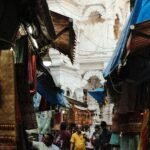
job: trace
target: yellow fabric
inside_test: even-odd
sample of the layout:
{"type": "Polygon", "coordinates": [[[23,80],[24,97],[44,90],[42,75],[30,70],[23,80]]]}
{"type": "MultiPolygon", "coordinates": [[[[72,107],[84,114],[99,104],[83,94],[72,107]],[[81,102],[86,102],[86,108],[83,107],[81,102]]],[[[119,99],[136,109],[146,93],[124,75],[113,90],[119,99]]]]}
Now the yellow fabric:
{"type": "Polygon", "coordinates": [[[74,133],[74,135],[73,133],[70,141],[73,143],[74,143],[74,150],[85,150],[85,140],[82,134],[79,135],[78,133],[74,133]]]}

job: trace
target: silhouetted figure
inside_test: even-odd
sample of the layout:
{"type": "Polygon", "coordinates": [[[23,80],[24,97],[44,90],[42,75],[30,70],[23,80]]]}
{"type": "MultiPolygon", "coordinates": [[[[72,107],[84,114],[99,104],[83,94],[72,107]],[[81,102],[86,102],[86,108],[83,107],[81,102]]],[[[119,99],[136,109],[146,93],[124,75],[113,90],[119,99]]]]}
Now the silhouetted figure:
{"type": "Polygon", "coordinates": [[[67,129],[67,124],[64,122],[62,122],[60,126],[60,131],[58,136],[56,140],[56,144],[60,147],[61,150],[69,150],[70,148],[70,142],[71,134],[67,129]]]}
{"type": "Polygon", "coordinates": [[[101,124],[102,131],[99,138],[100,148],[100,150],[110,150],[111,148],[111,147],[109,143],[111,135],[110,131],[107,129],[107,125],[105,121],[102,121],[101,124]]]}
{"type": "Polygon", "coordinates": [[[100,145],[99,141],[100,133],[101,135],[100,126],[99,125],[95,125],[95,130],[92,136],[91,140],[93,147],[94,145],[94,150],[99,150],[100,145]]]}

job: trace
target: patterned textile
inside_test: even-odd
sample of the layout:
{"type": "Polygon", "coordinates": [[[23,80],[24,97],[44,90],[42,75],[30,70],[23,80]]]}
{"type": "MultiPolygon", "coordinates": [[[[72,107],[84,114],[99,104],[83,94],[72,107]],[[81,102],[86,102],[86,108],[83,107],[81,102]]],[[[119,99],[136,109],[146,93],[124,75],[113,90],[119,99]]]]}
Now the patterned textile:
{"type": "Polygon", "coordinates": [[[15,97],[16,99],[15,90],[15,84],[14,71],[13,52],[9,51],[10,50],[6,50],[4,51],[0,51],[0,118],[1,116],[0,123],[0,149],[3,150],[12,149],[10,150],[16,149],[17,143],[16,124],[16,120],[15,101],[15,97]]]}
{"type": "Polygon", "coordinates": [[[23,125],[24,128],[27,129],[33,129],[37,128],[35,113],[33,105],[32,97],[29,93],[29,89],[27,77],[26,70],[27,72],[26,67],[26,65],[21,64],[17,64],[16,67],[16,78],[17,84],[16,88],[18,96],[18,103],[20,110],[21,114],[21,118],[23,125]]]}
{"type": "Polygon", "coordinates": [[[52,115],[52,112],[50,111],[42,111],[44,112],[40,112],[36,113],[36,117],[38,125],[39,134],[45,134],[49,132],[50,130],[50,123],[52,115]]]}
{"type": "Polygon", "coordinates": [[[120,114],[119,116],[119,120],[120,132],[127,133],[140,133],[142,125],[143,117],[144,116],[140,113],[128,113],[126,114],[120,114]]]}

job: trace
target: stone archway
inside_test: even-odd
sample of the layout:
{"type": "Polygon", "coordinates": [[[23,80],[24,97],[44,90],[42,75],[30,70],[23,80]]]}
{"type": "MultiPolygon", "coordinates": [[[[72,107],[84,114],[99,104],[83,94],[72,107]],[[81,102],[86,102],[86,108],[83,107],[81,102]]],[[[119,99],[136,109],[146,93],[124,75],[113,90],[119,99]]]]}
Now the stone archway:
{"type": "Polygon", "coordinates": [[[98,71],[89,71],[85,73],[84,74],[82,78],[82,87],[85,88],[90,89],[94,89],[102,86],[105,81],[105,79],[104,79],[101,71],[97,70],[98,71]]]}
{"type": "Polygon", "coordinates": [[[106,9],[104,5],[102,4],[95,4],[91,5],[87,5],[83,10],[82,13],[83,17],[87,17],[90,16],[91,13],[96,11],[100,13],[102,15],[104,15],[106,11],[106,9]]]}

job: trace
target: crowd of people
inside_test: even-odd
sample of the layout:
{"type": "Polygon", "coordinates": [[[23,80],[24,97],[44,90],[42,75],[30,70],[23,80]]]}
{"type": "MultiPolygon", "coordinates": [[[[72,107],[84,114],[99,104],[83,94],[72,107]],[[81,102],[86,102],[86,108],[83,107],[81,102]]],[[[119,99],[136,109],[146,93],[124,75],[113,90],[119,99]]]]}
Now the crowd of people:
{"type": "Polygon", "coordinates": [[[70,131],[68,128],[66,123],[64,122],[61,123],[60,127],[60,131],[56,134],[54,135],[53,133],[44,135],[41,141],[37,141],[29,140],[30,144],[31,147],[39,150],[111,150],[111,146],[109,142],[110,141],[111,133],[107,127],[107,126],[106,122],[102,121],[100,125],[95,125],[94,131],[91,131],[89,126],[87,126],[75,125],[70,131]]]}

